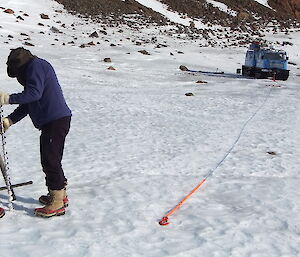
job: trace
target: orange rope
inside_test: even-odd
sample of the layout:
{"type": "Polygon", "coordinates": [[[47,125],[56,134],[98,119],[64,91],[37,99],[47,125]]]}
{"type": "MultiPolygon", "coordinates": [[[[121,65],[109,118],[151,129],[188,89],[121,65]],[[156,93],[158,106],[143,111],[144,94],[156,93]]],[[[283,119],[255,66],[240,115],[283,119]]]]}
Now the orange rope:
{"type": "MultiPolygon", "coordinates": [[[[159,222],[159,224],[164,226],[169,224],[168,219],[169,221],[169,216],[170,216],[178,209],[182,206],[184,202],[194,194],[206,181],[208,177],[212,176],[212,175],[218,167],[222,165],[222,164],[228,156],[232,151],[240,139],[245,129],[249,122],[253,119],[260,109],[264,106],[271,94],[272,89],[271,87],[263,102],[262,103],[243,125],[239,134],[233,144],[224,156],[221,161],[219,161],[215,168],[209,171],[209,172],[200,183],[176,206],[162,218],[159,222]]],[[[275,81],[275,76],[274,74],[273,80],[275,81]]]]}
{"type": "Polygon", "coordinates": [[[206,179],[203,179],[187,196],[177,205],[160,220],[159,223],[161,225],[167,225],[170,223],[168,222],[169,216],[170,216],[178,209],[182,206],[184,202],[194,194],[206,181],[206,179]]]}

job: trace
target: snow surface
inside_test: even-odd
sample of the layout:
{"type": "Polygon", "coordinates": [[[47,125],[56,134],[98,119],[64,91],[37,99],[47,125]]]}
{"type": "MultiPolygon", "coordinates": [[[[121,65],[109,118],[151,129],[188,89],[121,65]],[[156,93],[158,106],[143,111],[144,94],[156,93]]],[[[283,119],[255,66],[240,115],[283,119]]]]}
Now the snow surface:
{"type": "Polygon", "coordinates": [[[205,26],[201,21],[193,19],[186,17],[184,17],[180,14],[176,12],[173,12],[168,10],[168,6],[156,0],[136,0],[136,1],[145,6],[161,14],[171,21],[177,23],[187,26],[188,26],[193,22],[196,28],[200,29],[205,27],[205,26]]]}
{"type": "Polygon", "coordinates": [[[268,0],[254,0],[257,2],[269,8],[271,8],[269,4],[268,5],[268,0]]]}
{"type": "MultiPolygon", "coordinates": [[[[22,45],[28,37],[20,36],[22,32],[28,34],[35,47],[27,47],[35,54],[50,61],[56,70],[68,103],[73,111],[72,127],[66,143],[63,165],[69,181],[68,191],[70,202],[66,215],[49,219],[34,217],[33,208],[41,206],[36,199],[46,191],[43,174],[39,162],[39,134],[28,117],[16,124],[6,133],[12,184],[33,179],[33,185],[14,189],[17,196],[12,212],[8,210],[8,199],[5,191],[1,191],[0,198],[6,214],[0,221],[1,227],[0,244],[1,256],[22,257],[67,257],[97,256],[114,257],[200,257],[296,257],[300,256],[300,193],[299,189],[300,123],[300,79],[298,66],[290,66],[291,74],[287,82],[238,78],[234,71],[242,65],[246,48],[199,48],[198,43],[164,37],[155,29],[140,34],[123,28],[123,35],[117,32],[121,27],[107,29],[108,35],[95,40],[88,37],[96,28],[99,32],[102,27],[53,10],[61,10],[61,6],[50,0],[12,0],[2,3],[2,7],[15,9],[16,15],[0,12],[0,58],[1,91],[11,93],[23,90],[16,81],[7,77],[5,62],[10,49],[22,45]],[[206,182],[170,219],[171,225],[162,227],[157,222],[191,191],[209,172],[213,172],[206,182]],[[167,48],[156,48],[154,44],[135,45],[133,39],[156,35],[159,42],[167,44],[167,48]],[[210,71],[223,70],[225,75],[218,75],[182,72],[178,68],[182,64],[192,69],[210,71]],[[84,48],[77,47],[92,40],[101,42],[95,46],[84,48]],[[58,34],[50,32],[51,25],[58,28],[64,33],[58,34]],[[40,20],[40,13],[48,14],[51,20],[40,20]],[[148,50],[151,55],[142,55],[138,50],[148,50]],[[112,63],[102,62],[105,57],[112,57],[112,63]],[[24,17],[24,21],[15,22],[18,14],[24,17]],[[106,70],[109,66],[115,67],[116,71],[106,70]],[[191,92],[195,96],[184,96],[191,92]],[[46,26],[38,26],[39,21],[46,26]],[[74,39],[75,44],[67,44],[74,39]],[[200,80],[208,83],[195,83],[200,80]],[[23,16],[25,11],[30,17],[23,16]]],[[[299,62],[300,36],[299,31],[288,35],[280,34],[268,36],[270,40],[282,42],[288,40],[295,45],[286,47],[292,63],[299,62]]],[[[4,115],[9,114],[16,106],[4,106],[4,115]]]]}
{"type": "Polygon", "coordinates": [[[211,4],[215,7],[222,11],[227,13],[233,16],[237,16],[237,12],[228,8],[228,6],[223,3],[217,2],[219,1],[210,0],[206,0],[207,3],[211,4]]]}
{"type": "Polygon", "coordinates": [[[168,6],[156,0],[137,0],[139,3],[161,14],[166,17],[171,21],[185,25],[189,25],[189,21],[192,19],[188,19],[182,18],[180,14],[178,13],[172,12],[168,10],[168,6]]]}

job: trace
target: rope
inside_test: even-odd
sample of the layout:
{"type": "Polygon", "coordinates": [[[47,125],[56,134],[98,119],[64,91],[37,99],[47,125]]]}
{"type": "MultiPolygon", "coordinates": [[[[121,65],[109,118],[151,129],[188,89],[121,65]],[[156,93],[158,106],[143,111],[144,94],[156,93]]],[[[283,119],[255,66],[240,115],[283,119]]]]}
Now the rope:
{"type": "Polygon", "coordinates": [[[245,129],[249,123],[263,107],[266,103],[270,96],[273,87],[270,87],[270,89],[266,95],[263,102],[262,103],[243,125],[238,135],[238,136],[232,145],[223,157],[212,170],[210,170],[204,178],[189,194],[178,204],[170,211],[159,221],[159,224],[164,226],[169,224],[169,216],[170,216],[178,209],[182,206],[184,202],[194,194],[206,181],[209,177],[213,175],[213,174],[222,164],[233,150],[239,141],[245,129]]]}
{"type": "Polygon", "coordinates": [[[244,124],[242,127],[238,136],[231,147],[229,149],[222,159],[219,161],[215,168],[210,171],[205,177],[205,179],[206,179],[212,175],[218,167],[220,167],[235,147],[239,141],[245,129],[249,123],[263,107],[269,98],[271,93],[272,87],[270,87],[270,89],[266,95],[263,102],[262,103],[256,110],[248,119],[244,124]]]}

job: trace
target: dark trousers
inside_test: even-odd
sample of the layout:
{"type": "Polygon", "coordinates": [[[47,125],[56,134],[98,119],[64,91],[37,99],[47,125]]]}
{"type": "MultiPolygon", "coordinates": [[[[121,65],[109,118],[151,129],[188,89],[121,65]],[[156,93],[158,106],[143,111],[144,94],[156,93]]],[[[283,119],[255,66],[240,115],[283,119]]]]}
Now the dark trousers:
{"type": "Polygon", "coordinates": [[[40,141],[40,148],[41,164],[44,172],[46,176],[46,185],[49,189],[54,190],[58,190],[63,189],[65,184],[67,180],[65,177],[61,162],[63,155],[65,140],[70,128],[71,116],[67,116],[53,121],[43,126],[41,130],[40,141]]]}

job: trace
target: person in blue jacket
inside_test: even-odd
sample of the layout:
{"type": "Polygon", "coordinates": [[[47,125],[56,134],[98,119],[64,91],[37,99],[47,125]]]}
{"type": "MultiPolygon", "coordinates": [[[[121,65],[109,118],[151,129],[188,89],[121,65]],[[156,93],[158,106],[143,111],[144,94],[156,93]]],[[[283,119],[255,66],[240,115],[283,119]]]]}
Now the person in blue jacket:
{"type": "Polygon", "coordinates": [[[72,115],[71,111],[66,103],[62,90],[54,70],[50,63],[43,59],[34,56],[29,50],[21,47],[11,50],[6,65],[7,63],[7,73],[9,77],[16,78],[20,84],[25,88],[21,93],[15,93],[11,94],[0,92],[0,105],[11,104],[18,104],[18,107],[9,115],[3,119],[3,123],[4,132],[12,125],[18,122],[29,114],[35,128],[41,131],[40,140],[40,155],[42,168],[45,175],[46,185],[48,188],[48,194],[40,196],[39,201],[46,206],[35,209],[35,215],[46,217],[57,216],[65,214],[65,208],[68,204],[68,199],[66,191],[66,184],[67,180],[64,174],[61,163],[63,155],[65,140],[70,128],[71,117],[72,115]]]}

